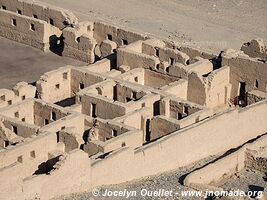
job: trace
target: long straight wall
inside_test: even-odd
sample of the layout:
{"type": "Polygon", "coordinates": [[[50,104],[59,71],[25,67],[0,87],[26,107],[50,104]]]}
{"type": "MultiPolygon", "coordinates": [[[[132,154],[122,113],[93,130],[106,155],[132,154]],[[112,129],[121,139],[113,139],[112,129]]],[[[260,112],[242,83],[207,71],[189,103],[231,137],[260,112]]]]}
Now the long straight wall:
{"type": "Polygon", "coordinates": [[[247,107],[241,110],[231,110],[217,116],[208,119],[176,132],[162,138],[154,142],[135,150],[126,148],[99,161],[92,165],[92,185],[96,186],[104,184],[115,184],[146,176],[164,172],[168,170],[172,170],[192,163],[209,156],[223,153],[232,148],[235,148],[267,131],[267,111],[267,101],[263,101],[252,106],[247,107]],[[112,166],[112,173],[107,176],[106,166],[112,166]],[[131,172],[125,170],[130,164],[131,172]],[[224,130],[220,128],[224,126],[224,130]]]}

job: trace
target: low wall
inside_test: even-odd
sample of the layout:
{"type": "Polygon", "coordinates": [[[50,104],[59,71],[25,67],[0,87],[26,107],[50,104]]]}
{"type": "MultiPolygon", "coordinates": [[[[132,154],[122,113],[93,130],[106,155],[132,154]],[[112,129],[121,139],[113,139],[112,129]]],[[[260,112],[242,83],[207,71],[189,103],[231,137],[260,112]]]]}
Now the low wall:
{"type": "Polygon", "coordinates": [[[159,61],[156,57],[151,56],[147,55],[127,49],[128,48],[119,48],[117,52],[117,67],[124,65],[129,66],[131,69],[136,68],[144,68],[148,69],[150,68],[154,69],[156,65],[159,61]]]}
{"type": "Polygon", "coordinates": [[[118,27],[101,22],[95,22],[94,25],[94,37],[99,45],[100,44],[104,41],[104,40],[109,39],[113,41],[118,45],[116,46],[120,46],[124,45],[123,40],[127,41],[127,44],[140,40],[144,40],[148,37],[146,35],[127,30],[122,29],[118,27]],[[108,35],[110,35],[109,37],[108,39],[108,35]]]}
{"type": "Polygon", "coordinates": [[[84,68],[92,72],[99,73],[105,73],[110,71],[111,69],[111,61],[106,58],[105,58],[103,59],[102,59],[98,61],[93,64],[86,66],[84,68]]]}
{"type": "Polygon", "coordinates": [[[101,82],[107,78],[103,75],[93,72],[88,71],[85,66],[85,68],[73,69],[71,71],[71,90],[72,94],[75,94],[80,91],[80,84],[82,83],[84,86],[84,88],[88,87],[94,84],[101,82]]]}
{"type": "Polygon", "coordinates": [[[23,187],[23,191],[24,199],[31,199],[35,198],[37,193],[39,198],[46,200],[50,199],[54,197],[58,197],[60,195],[69,195],[72,193],[82,192],[89,188],[91,184],[92,179],[90,175],[91,173],[90,160],[88,159],[88,155],[80,150],[73,150],[66,156],[63,155],[60,160],[56,165],[56,169],[52,170],[49,175],[44,174],[30,177],[24,180],[23,187]]]}
{"type": "Polygon", "coordinates": [[[247,105],[250,105],[263,100],[266,99],[267,99],[267,93],[256,90],[252,90],[252,91],[247,92],[246,96],[247,98],[247,105]]]}
{"type": "Polygon", "coordinates": [[[122,105],[122,103],[113,101],[103,97],[91,94],[90,95],[86,95],[82,96],[81,100],[82,106],[82,113],[88,115],[92,117],[92,108],[91,104],[96,104],[96,116],[101,118],[104,119],[111,119],[122,116],[126,114],[126,110],[125,106],[122,105]]]}
{"type": "Polygon", "coordinates": [[[23,173],[23,168],[22,164],[18,162],[14,162],[14,163],[6,167],[0,169],[0,176],[2,180],[0,183],[0,189],[1,187],[0,193],[1,199],[15,200],[22,199],[23,194],[22,193],[23,177],[24,177],[23,173]]]}
{"type": "Polygon", "coordinates": [[[71,83],[70,85],[71,79],[71,68],[70,66],[66,66],[46,73],[40,77],[36,84],[38,95],[39,98],[45,101],[50,103],[54,103],[68,98],[71,97],[71,83]]]}
{"type": "Polygon", "coordinates": [[[187,93],[188,81],[184,79],[178,79],[180,80],[171,83],[167,85],[160,88],[160,90],[161,90],[175,96],[175,97],[184,99],[185,101],[187,98],[187,93]]]}
{"type": "Polygon", "coordinates": [[[78,138],[82,138],[82,134],[84,133],[84,116],[77,113],[73,113],[65,117],[47,125],[46,125],[39,130],[42,131],[46,131],[54,133],[56,135],[55,133],[63,129],[70,127],[75,129],[75,134],[79,134],[80,135],[76,137],[78,138]]]}
{"type": "Polygon", "coordinates": [[[5,126],[5,127],[12,131],[12,128],[13,130],[15,126],[17,130],[15,134],[24,138],[26,138],[36,134],[38,131],[40,127],[32,124],[25,124],[25,122],[20,122],[22,121],[15,120],[11,118],[5,118],[4,117],[3,122],[5,126]]]}
{"type": "Polygon", "coordinates": [[[151,141],[155,140],[161,137],[169,134],[180,129],[180,125],[177,123],[178,121],[167,118],[163,116],[157,116],[152,119],[150,125],[150,129],[151,133],[150,138],[151,141]]]}
{"type": "Polygon", "coordinates": [[[142,146],[143,142],[143,135],[142,131],[138,130],[131,130],[107,141],[104,143],[102,148],[103,148],[104,153],[112,151],[116,149],[118,149],[124,146],[135,148],[142,146]]]}
{"type": "Polygon", "coordinates": [[[12,90],[4,89],[0,89],[0,108],[5,107],[9,105],[11,105],[17,102],[22,101],[28,98],[34,98],[35,96],[36,91],[36,87],[32,86],[25,82],[20,82],[16,84],[12,90]]]}
{"type": "Polygon", "coordinates": [[[40,49],[44,51],[48,51],[50,47],[51,39],[53,35],[60,36],[60,30],[41,20],[25,16],[1,9],[0,12],[0,25],[1,27],[0,32],[0,36],[7,38],[11,40],[31,46],[40,49]]]}
{"type": "Polygon", "coordinates": [[[113,121],[122,123],[126,125],[130,126],[143,131],[144,133],[146,130],[146,126],[145,124],[147,119],[151,119],[153,116],[153,112],[152,108],[150,108],[146,107],[141,109],[128,113],[125,115],[121,117],[115,118],[113,121]]]}
{"type": "Polygon", "coordinates": [[[185,127],[193,124],[212,116],[215,113],[210,109],[203,109],[205,110],[200,110],[180,120],[178,120],[178,124],[180,125],[180,128],[184,128],[185,127]]]}
{"type": "Polygon", "coordinates": [[[29,124],[34,124],[34,99],[30,98],[32,99],[27,99],[23,101],[18,102],[14,104],[1,109],[0,114],[9,118],[14,118],[19,121],[23,121],[22,120],[29,124]]]}
{"type": "Polygon", "coordinates": [[[216,155],[225,152],[230,149],[237,147],[267,131],[267,125],[265,122],[267,117],[266,106],[267,101],[263,101],[252,106],[247,107],[241,110],[231,110],[219,115],[215,116],[166,136],[154,142],[141,147],[136,150],[126,149],[122,149],[118,152],[110,155],[104,159],[98,161],[92,165],[92,172],[93,178],[92,182],[94,186],[105,184],[114,184],[126,181],[172,170],[189,164],[212,155],[216,155]],[[107,176],[110,172],[106,170],[106,166],[111,166],[112,170],[112,175],[107,176]],[[127,169],[131,168],[131,173],[128,173],[127,169]],[[224,126],[224,130],[220,128],[224,126]],[[160,160],[156,158],[161,158],[160,160]]]}
{"type": "Polygon", "coordinates": [[[71,66],[66,66],[55,70],[48,72],[41,76],[37,83],[37,90],[39,98],[47,102],[52,103],[58,102],[72,97],[83,88],[81,88],[81,84],[85,88],[99,82],[103,81],[106,77],[89,71],[84,67],[77,69],[71,66]]]}
{"type": "Polygon", "coordinates": [[[25,142],[17,144],[18,145],[12,146],[8,146],[5,150],[1,150],[0,153],[0,168],[2,168],[10,165],[18,161],[22,164],[22,168],[21,169],[23,177],[23,178],[27,177],[31,175],[37,170],[39,165],[43,162],[44,162],[48,160],[48,154],[50,151],[57,150],[57,149],[62,151],[61,147],[57,144],[56,134],[48,133],[50,132],[46,132],[41,135],[35,136],[33,136],[25,140],[25,142]]]}
{"type": "Polygon", "coordinates": [[[235,173],[242,170],[245,166],[247,162],[247,150],[252,148],[253,149],[257,149],[262,147],[266,147],[267,140],[267,136],[265,135],[258,139],[252,143],[249,143],[245,145],[240,149],[223,158],[219,159],[219,160],[204,167],[189,174],[184,181],[184,184],[189,187],[194,187],[192,188],[198,189],[200,189],[195,187],[197,186],[206,185],[215,185],[220,181],[229,177],[235,173]]]}
{"type": "Polygon", "coordinates": [[[60,28],[58,29],[62,29],[69,25],[73,25],[77,24],[78,20],[73,14],[73,13],[67,10],[43,3],[38,1],[32,0],[0,0],[0,6],[4,6],[6,10],[26,16],[39,19],[45,22],[47,22],[54,26],[60,28]]]}

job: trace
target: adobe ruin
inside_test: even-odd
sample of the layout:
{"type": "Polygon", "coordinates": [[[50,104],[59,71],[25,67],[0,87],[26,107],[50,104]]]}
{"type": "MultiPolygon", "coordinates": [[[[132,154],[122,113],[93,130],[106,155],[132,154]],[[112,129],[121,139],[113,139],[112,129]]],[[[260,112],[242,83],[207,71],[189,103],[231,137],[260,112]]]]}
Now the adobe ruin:
{"type": "Polygon", "coordinates": [[[231,155],[186,177],[185,184],[195,189],[208,188],[210,183],[218,180],[225,174],[246,166],[260,170],[266,170],[266,166],[255,162],[252,157],[263,157],[266,164],[266,152],[256,154],[260,150],[266,148],[267,114],[267,76],[266,47],[261,40],[254,40],[243,45],[241,50],[224,50],[218,55],[158,38],[152,35],[137,32],[102,22],[80,22],[71,12],[35,1],[9,0],[0,0],[0,36],[28,45],[46,52],[50,50],[58,54],[87,62],[89,64],[83,67],[67,66],[46,73],[34,84],[20,82],[12,90],[0,89],[0,178],[0,194],[2,199],[49,199],[77,192],[83,192],[102,185],[116,184],[176,169],[212,155],[220,155],[232,149],[245,145],[231,155]],[[253,144],[245,144],[251,140],[255,140],[253,144]],[[206,170],[214,172],[207,175],[206,170]]]}

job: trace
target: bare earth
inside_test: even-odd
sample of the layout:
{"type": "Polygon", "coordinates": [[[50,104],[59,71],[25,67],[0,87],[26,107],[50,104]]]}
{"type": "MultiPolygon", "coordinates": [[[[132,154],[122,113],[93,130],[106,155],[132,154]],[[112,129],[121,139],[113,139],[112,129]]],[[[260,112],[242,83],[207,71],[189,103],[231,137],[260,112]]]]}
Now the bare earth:
{"type": "Polygon", "coordinates": [[[227,180],[220,184],[220,182],[218,185],[225,190],[241,190],[247,193],[249,191],[256,191],[256,192],[260,191],[264,191],[264,190],[267,186],[267,180],[266,173],[261,172],[247,169],[243,169],[243,170],[237,173],[227,180]]]}
{"type": "Polygon", "coordinates": [[[0,37],[0,88],[6,88],[10,89],[17,83],[21,81],[32,82],[38,80],[41,75],[48,71],[59,68],[59,67],[67,65],[83,66],[87,64],[76,60],[68,58],[61,57],[55,54],[51,53],[45,53],[41,51],[25,45],[17,43],[7,39],[0,37]]]}

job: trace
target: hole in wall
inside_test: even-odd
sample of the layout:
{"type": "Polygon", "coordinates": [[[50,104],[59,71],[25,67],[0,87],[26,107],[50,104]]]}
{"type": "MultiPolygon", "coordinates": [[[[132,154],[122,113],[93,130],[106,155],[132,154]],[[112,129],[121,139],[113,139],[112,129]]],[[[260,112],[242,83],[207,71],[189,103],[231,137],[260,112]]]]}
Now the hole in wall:
{"type": "Polygon", "coordinates": [[[145,125],[146,130],[145,139],[146,142],[150,142],[151,138],[150,123],[150,119],[147,119],[145,125]]]}
{"type": "Polygon", "coordinates": [[[9,145],[9,141],[4,141],[4,147],[10,146],[9,145]]]}
{"type": "Polygon", "coordinates": [[[51,119],[54,121],[56,121],[56,113],[53,111],[52,110],[51,119]]]}
{"type": "Polygon", "coordinates": [[[0,98],[1,101],[5,101],[5,95],[2,95],[0,98]]]}
{"type": "Polygon", "coordinates": [[[117,137],[118,135],[118,131],[116,130],[112,130],[112,135],[113,137],[117,137]]]}
{"type": "Polygon", "coordinates": [[[19,118],[19,112],[15,112],[14,115],[16,118],[19,118]]]}
{"type": "Polygon", "coordinates": [[[171,67],[166,67],[166,72],[169,73],[169,68],[171,67]]]}
{"type": "Polygon", "coordinates": [[[17,22],[16,19],[12,19],[12,24],[13,26],[17,26],[17,22]]]}
{"type": "Polygon", "coordinates": [[[174,65],[175,63],[175,59],[174,58],[170,58],[169,63],[170,65],[174,65]]]}
{"type": "Polygon", "coordinates": [[[20,155],[17,159],[18,162],[23,163],[23,157],[21,156],[20,155]]]}
{"type": "Polygon", "coordinates": [[[36,155],[34,150],[30,152],[31,159],[32,158],[36,158],[36,155]]]}
{"type": "Polygon", "coordinates": [[[63,74],[63,79],[67,80],[68,78],[68,74],[69,73],[65,72],[63,74]]]}
{"type": "Polygon", "coordinates": [[[183,111],[187,116],[189,113],[189,107],[188,106],[184,106],[183,111]]]}
{"type": "Polygon", "coordinates": [[[258,80],[255,80],[255,87],[258,88],[259,86],[258,80]]]}
{"type": "Polygon", "coordinates": [[[158,70],[159,70],[160,67],[158,63],[156,66],[157,71],[158,70]]]}
{"type": "Polygon", "coordinates": [[[60,137],[59,132],[60,131],[56,132],[56,138],[58,144],[60,141],[60,137]]]}
{"type": "Polygon", "coordinates": [[[49,24],[54,25],[54,21],[51,17],[49,20],[49,24]]]}
{"type": "Polygon", "coordinates": [[[112,41],[112,35],[111,34],[107,34],[107,39],[111,41],[112,41]]]}
{"type": "Polygon", "coordinates": [[[97,113],[97,105],[95,103],[91,103],[91,116],[94,118],[98,117],[97,116],[96,111],[97,113]]]}
{"type": "Polygon", "coordinates": [[[128,45],[128,41],[124,39],[122,39],[122,45],[128,45]]]}
{"type": "Polygon", "coordinates": [[[180,120],[184,117],[183,116],[179,111],[177,114],[177,119],[180,120]]]}
{"type": "Polygon", "coordinates": [[[80,83],[79,86],[80,89],[84,89],[85,85],[84,87],[84,83],[80,83]]]}
{"type": "Polygon", "coordinates": [[[18,134],[18,130],[16,126],[12,125],[12,132],[15,132],[13,133],[18,134]]]}
{"type": "Polygon", "coordinates": [[[32,24],[31,23],[30,28],[32,31],[35,31],[35,26],[36,25],[32,24]]]}
{"type": "Polygon", "coordinates": [[[159,48],[155,48],[155,54],[158,58],[159,56],[159,48]]]}
{"type": "Polygon", "coordinates": [[[49,124],[49,120],[48,119],[44,119],[44,125],[48,125],[49,124]]]}
{"type": "Polygon", "coordinates": [[[102,95],[102,91],[100,87],[97,87],[96,89],[98,93],[98,95],[102,95]]]}

